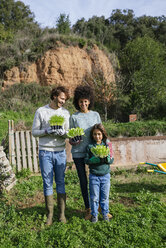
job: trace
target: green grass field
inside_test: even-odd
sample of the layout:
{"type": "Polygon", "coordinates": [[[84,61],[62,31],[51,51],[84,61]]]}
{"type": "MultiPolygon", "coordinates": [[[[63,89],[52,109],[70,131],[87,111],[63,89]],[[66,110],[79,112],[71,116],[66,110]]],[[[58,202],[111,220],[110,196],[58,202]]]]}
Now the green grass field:
{"type": "Polygon", "coordinates": [[[23,248],[46,248],[57,247],[76,248],[80,247],[95,248],[103,248],[107,247],[116,248],[166,248],[166,176],[161,174],[148,174],[145,170],[141,169],[136,171],[118,171],[111,174],[110,213],[114,216],[109,223],[102,221],[102,216],[99,216],[99,221],[95,224],[84,220],[84,215],[83,202],[80,191],[78,179],[76,171],[70,170],[66,171],[66,185],[67,201],[66,216],[68,220],[67,224],[58,223],[57,219],[56,192],[55,195],[55,207],[54,222],[52,226],[46,228],[45,223],[46,218],[44,200],[42,189],[42,181],[40,175],[34,176],[29,176],[25,170],[17,175],[18,179],[16,186],[8,193],[4,192],[1,196],[0,205],[0,248],[11,248],[16,247],[23,248]]]}

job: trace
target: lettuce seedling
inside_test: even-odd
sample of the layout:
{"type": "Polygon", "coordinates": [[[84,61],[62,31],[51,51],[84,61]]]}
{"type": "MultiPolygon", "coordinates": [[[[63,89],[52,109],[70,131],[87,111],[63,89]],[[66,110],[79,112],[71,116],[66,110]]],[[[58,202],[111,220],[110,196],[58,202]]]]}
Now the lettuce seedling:
{"type": "Polygon", "coordinates": [[[91,151],[95,157],[97,157],[104,158],[108,156],[110,152],[109,148],[103,145],[97,145],[96,147],[92,147],[91,150],[91,151]]]}
{"type": "Polygon", "coordinates": [[[55,115],[51,117],[49,121],[50,126],[54,126],[59,125],[57,126],[62,126],[65,120],[66,119],[62,116],[55,115]]]}
{"type": "Polygon", "coordinates": [[[67,134],[69,138],[73,138],[77,136],[81,136],[85,135],[84,130],[82,128],[76,127],[78,128],[71,128],[68,133],[69,134],[67,134]]]}

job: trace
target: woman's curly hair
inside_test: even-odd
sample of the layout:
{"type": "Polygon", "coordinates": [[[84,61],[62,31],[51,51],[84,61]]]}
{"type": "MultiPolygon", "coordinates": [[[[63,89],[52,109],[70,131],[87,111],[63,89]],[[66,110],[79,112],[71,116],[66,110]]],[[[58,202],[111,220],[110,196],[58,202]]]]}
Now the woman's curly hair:
{"type": "Polygon", "coordinates": [[[73,103],[76,109],[79,110],[80,110],[79,104],[78,103],[80,99],[88,99],[90,102],[88,109],[91,109],[93,107],[94,103],[94,94],[93,89],[89,86],[85,86],[79,85],[81,86],[77,86],[74,92],[74,94],[73,103]]]}

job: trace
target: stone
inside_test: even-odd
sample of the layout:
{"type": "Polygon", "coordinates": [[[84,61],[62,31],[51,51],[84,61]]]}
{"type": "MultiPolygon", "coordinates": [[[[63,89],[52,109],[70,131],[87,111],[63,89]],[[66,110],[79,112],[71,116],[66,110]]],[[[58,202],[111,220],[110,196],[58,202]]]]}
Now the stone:
{"type": "Polygon", "coordinates": [[[4,189],[8,191],[16,184],[16,178],[12,168],[10,164],[8,159],[7,159],[6,155],[3,151],[3,147],[1,145],[0,150],[0,192],[4,190],[4,189]]]}

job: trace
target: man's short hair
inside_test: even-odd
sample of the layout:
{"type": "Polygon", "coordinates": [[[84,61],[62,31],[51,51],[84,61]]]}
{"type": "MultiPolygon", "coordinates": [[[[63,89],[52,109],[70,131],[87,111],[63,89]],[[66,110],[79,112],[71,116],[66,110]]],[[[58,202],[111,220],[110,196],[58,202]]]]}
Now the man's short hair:
{"type": "Polygon", "coordinates": [[[54,96],[60,96],[58,95],[62,92],[66,95],[66,99],[67,101],[70,97],[69,94],[69,90],[64,86],[59,86],[57,87],[52,89],[51,94],[50,92],[50,97],[52,101],[54,98],[54,96]]]}

